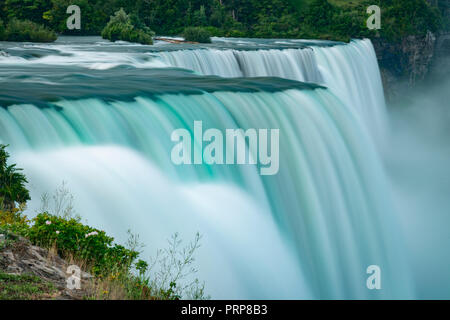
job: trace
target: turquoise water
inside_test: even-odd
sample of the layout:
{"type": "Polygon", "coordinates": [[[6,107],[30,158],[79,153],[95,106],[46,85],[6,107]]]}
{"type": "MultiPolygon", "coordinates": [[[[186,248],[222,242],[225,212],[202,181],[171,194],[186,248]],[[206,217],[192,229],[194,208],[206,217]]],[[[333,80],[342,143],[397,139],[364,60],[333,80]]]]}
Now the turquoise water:
{"type": "MultiPolygon", "coordinates": [[[[212,46],[190,47],[186,50],[158,43],[155,47],[106,43],[96,38],[63,38],[51,45],[9,44],[1,47],[0,64],[0,142],[9,144],[15,161],[24,169],[29,178],[32,195],[29,211],[33,213],[39,206],[39,195],[66,181],[76,200],[76,208],[83,218],[123,240],[128,227],[140,234],[147,246],[145,254],[151,255],[175,231],[188,240],[197,230],[203,235],[202,246],[198,253],[199,277],[206,281],[206,290],[215,298],[311,298],[342,299],[413,298],[415,293],[396,212],[378,150],[383,146],[386,132],[385,104],[376,58],[369,40],[359,40],[348,44],[283,40],[266,41],[226,39],[216,39],[212,46]],[[175,129],[183,128],[192,132],[194,121],[202,121],[205,129],[280,129],[279,173],[272,176],[260,176],[257,165],[174,165],[169,156],[174,145],[170,138],[175,129]],[[383,290],[368,290],[366,286],[366,268],[373,264],[381,266],[383,274],[383,290]]],[[[194,152],[199,152],[199,141],[194,141],[194,152]]]]}

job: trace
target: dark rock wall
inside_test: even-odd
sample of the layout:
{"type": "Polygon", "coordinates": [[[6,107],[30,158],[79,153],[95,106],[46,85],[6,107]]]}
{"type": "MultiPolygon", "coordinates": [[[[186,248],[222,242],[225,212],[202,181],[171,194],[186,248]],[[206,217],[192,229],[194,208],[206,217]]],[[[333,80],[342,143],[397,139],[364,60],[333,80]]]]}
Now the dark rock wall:
{"type": "Polygon", "coordinates": [[[436,36],[429,31],[425,36],[410,36],[398,42],[393,43],[380,38],[372,39],[378,59],[386,96],[388,100],[395,98],[401,86],[406,86],[413,88],[427,77],[431,69],[435,54],[436,40],[436,36]]]}
{"type": "Polygon", "coordinates": [[[379,64],[386,96],[388,100],[392,100],[403,93],[413,89],[425,81],[435,81],[440,79],[447,78],[450,72],[450,30],[450,0],[427,0],[431,5],[439,7],[442,13],[443,19],[443,23],[442,30],[436,34],[429,32],[423,36],[410,36],[397,42],[391,42],[381,38],[376,38],[372,39],[376,52],[379,64]]]}

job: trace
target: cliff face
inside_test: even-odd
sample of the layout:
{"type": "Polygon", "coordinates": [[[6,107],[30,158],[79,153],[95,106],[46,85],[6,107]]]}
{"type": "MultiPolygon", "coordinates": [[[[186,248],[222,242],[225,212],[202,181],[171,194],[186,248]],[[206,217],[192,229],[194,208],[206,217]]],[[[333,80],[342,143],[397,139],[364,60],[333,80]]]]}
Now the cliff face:
{"type": "Polygon", "coordinates": [[[436,37],[433,33],[429,32],[424,36],[409,36],[398,42],[391,42],[380,38],[372,39],[375,49],[380,67],[385,93],[388,100],[394,99],[399,93],[400,86],[407,86],[412,89],[417,83],[422,81],[429,74],[435,54],[436,37]]]}
{"type": "Polygon", "coordinates": [[[386,96],[389,101],[402,94],[399,92],[407,92],[412,89],[425,80],[438,80],[447,76],[450,65],[450,35],[449,31],[450,25],[450,0],[426,0],[430,5],[440,10],[442,18],[441,30],[434,34],[429,31],[426,35],[415,35],[404,38],[400,41],[394,42],[381,38],[376,38],[372,39],[375,48],[379,63],[386,96]]]}

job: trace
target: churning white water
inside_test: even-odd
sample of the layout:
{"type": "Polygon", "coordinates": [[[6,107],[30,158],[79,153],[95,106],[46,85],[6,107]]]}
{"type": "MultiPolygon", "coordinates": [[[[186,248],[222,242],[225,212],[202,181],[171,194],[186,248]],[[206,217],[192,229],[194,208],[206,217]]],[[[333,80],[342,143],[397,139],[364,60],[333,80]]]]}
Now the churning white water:
{"type": "MultiPolygon", "coordinates": [[[[36,59],[18,54],[32,66],[43,65],[67,70],[68,75],[57,78],[45,73],[38,75],[52,83],[59,81],[69,90],[76,90],[78,97],[65,98],[68,94],[55,84],[37,83],[33,88],[37,102],[14,101],[0,111],[0,142],[9,144],[13,158],[29,177],[32,193],[31,212],[39,207],[39,196],[65,180],[77,199],[76,209],[89,223],[106,230],[122,241],[128,227],[140,234],[147,246],[145,254],[151,255],[175,231],[187,240],[197,231],[204,235],[197,262],[200,278],[206,281],[206,290],[215,298],[412,298],[415,294],[385,174],[375,144],[383,130],[385,105],[373,47],[367,39],[346,45],[323,47],[248,50],[205,48],[199,50],[146,52],[145,46],[128,47],[109,56],[107,63],[118,68],[97,68],[95,75],[85,70],[92,69],[92,54],[99,54],[103,44],[98,44],[95,53],[85,44],[63,46],[36,59]],[[191,131],[196,120],[201,120],[206,128],[227,129],[267,128],[280,130],[280,172],[273,176],[260,176],[257,166],[209,165],[175,166],[170,159],[173,143],[170,138],[174,129],[183,128],[191,131]],[[171,86],[159,87],[149,94],[145,91],[155,85],[154,79],[129,78],[140,74],[139,68],[154,68],[158,63],[191,69],[200,74],[213,74],[225,77],[267,77],[253,80],[251,90],[240,80],[231,81],[198,75],[174,77],[168,70],[164,78],[171,86]],[[383,291],[368,290],[366,286],[366,268],[374,263],[383,269],[383,291]],[[276,89],[283,81],[268,76],[321,83],[327,86],[276,89]],[[61,60],[77,61],[67,68],[47,57],[63,53],[61,60]],[[61,96],[57,101],[45,101],[54,91],[61,96]],[[68,80],[83,78],[75,89],[68,80]],[[93,94],[89,87],[97,85],[104,90],[93,94]],[[111,84],[110,92],[105,93],[104,84],[111,84]],[[200,83],[191,90],[193,81],[200,83]]],[[[9,88],[2,101],[11,101],[11,95],[22,95],[13,86],[9,88]]],[[[27,74],[34,72],[4,61],[15,57],[7,56],[2,63],[27,74]]],[[[11,55],[18,53],[13,47],[11,55]]]]}

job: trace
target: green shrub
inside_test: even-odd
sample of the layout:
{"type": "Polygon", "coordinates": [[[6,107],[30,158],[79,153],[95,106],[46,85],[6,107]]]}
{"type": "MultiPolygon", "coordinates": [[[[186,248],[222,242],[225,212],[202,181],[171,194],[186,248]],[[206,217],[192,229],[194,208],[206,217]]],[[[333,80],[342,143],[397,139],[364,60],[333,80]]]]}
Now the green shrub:
{"type": "Polygon", "coordinates": [[[24,213],[25,208],[25,204],[21,204],[18,208],[14,208],[10,210],[0,210],[0,233],[6,232],[7,231],[15,234],[24,236],[28,233],[29,227],[29,221],[27,217],[24,213]]]}
{"type": "Polygon", "coordinates": [[[76,219],[66,219],[45,213],[40,213],[37,217],[33,219],[34,224],[30,228],[28,232],[28,237],[31,242],[37,245],[47,248],[56,247],[57,251],[62,257],[75,259],[83,262],[89,267],[95,275],[108,274],[116,270],[128,270],[134,261],[138,256],[138,252],[134,251],[113,243],[114,238],[107,236],[105,232],[82,224],[76,219]]]}
{"type": "Polygon", "coordinates": [[[188,41],[203,43],[211,43],[211,36],[209,32],[209,31],[204,28],[200,27],[189,27],[184,29],[183,36],[187,42],[188,41]]]}
{"type": "Polygon", "coordinates": [[[57,36],[55,32],[43,26],[28,20],[24,20],[12,19],[8,23],[4,32],[4,39],[8,41],[19,41],[42,42],[52,42],[56,40],[57,36]]]}
{"type": "Polygon", "coordinates": [[[16,202],[23,203],[30,199],[29,193],[25,186],[27,182],[25,175],[20,172],[23,169],[16,168],[16,164],[8,165],[7,161],[9,157],[9,154],[6,150],[6,145],[0,145],[0,206],[7,210],[13,210],[16,206],[16,202]]]}
{"type": "Polygon", "coordinates": [[[144,44],[149,45],[153,44],[153,40],[154,32],[144,25],[140,23],[136,22],[141,28],[136,27],[136,25],[132,23],[132,20],[122,8],[113,15],[115,16],[111,16],[110,20],[103,30],[101,34],[102,37],[111,41],[115,41],[119,40],[132,42],[144,44]]]}
{"type": "Polygon", "coordinates": [[[153,43],[153,35],[150,34],[143,31],[144,30],[137,29],[138,30],[135,29],[130,32],[129,37],[126,41],[139,43],[148,45],[152,45],[153,43]]]}

